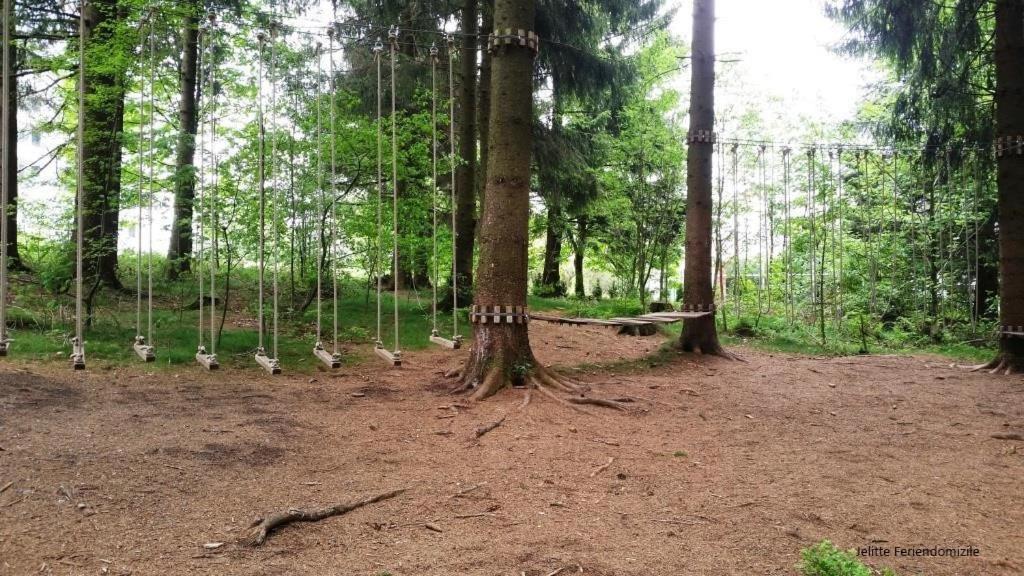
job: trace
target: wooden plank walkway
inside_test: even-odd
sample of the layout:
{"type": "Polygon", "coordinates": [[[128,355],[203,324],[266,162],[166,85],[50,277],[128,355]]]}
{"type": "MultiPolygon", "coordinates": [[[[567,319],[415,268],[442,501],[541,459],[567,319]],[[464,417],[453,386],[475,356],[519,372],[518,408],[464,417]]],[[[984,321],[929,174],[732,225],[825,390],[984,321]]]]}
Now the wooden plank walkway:
{"type": "Polygon", "coordinates": [[[587,325],[620,327],[625,326],[639,326],[656,323],[675,323],[684,319],[704,317],[711,314],[711,312],[662,312],[658,313],[650,313],[635,317],[617,317],[608,319],[582,318],[571,318],[546,314],[530,313],[530,319],[568,325],[587,325]]]}

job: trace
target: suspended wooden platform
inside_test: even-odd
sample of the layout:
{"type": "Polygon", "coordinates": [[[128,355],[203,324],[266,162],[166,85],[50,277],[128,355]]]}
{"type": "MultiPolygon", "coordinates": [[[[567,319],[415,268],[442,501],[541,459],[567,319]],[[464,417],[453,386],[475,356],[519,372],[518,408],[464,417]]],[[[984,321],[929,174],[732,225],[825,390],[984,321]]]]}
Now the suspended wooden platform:
{"type": "Polygon", "coordinates": [[[200,347],[195,356],[196,361],[207,370],[211,371],[219,369],[219,364],[215,355],[207,353],[205,347],[200,347]]]}
{"type": "Polygon", "coordinates": [[[257,363],[267,372],[272,375],[277,375],[281,373],[280,365],[278,359],[268,357],[264,351],[261,350],[256,353],[254,357],[257,363]]]}
{"type": "Polygon", "coordinates": [[[4,357],[8,355],[10,340],[6,339],[0,340],[0,357],[4,357]]]}
{"type": "Polygon", "coordinates": [[[396,351],[392,352],[379,345],[374,348],[375,353],[380,357],[395,367],[400,367],[402,362],[401,357],[401,351],[396,351]]]}
{"type": "Polygon", "coordinates": [[[341,359],[340,355],[331,353],[325,350],[319,341],[315,346],[313,352],[316,357],[325,365],[332,369],[340,368],[341,364],[341,359]]]}
{"type": "Polygon", "coordinates": [[[453,339],[447,339],[442,337],[434,330],[429,337],[430,341],[444,348],[453,350],[461,348],[462,339],[461,335],[454,336],[453,339]]]}
{"type": "Polygon", "coordinates": [[[581,325],[619,327],[619,334],[640,335],[650,335],[654,333],[656,324],[666,324],[678,322],[685,319],[698,318],[710,315],[713,312],[661,312],[645,314],[635,317],[618,317],[607,319],[585,318],[571,318],[552,315],[531,313],[530,319],[560,324],[577,326],[581,325]]]}
{"type": "Polygon", "coordinates": [[[141,336],[136,336],[133,348],[138,357],[145,362],[155,362],[156,359],[154,347],[146,344],[145,337],[141,336]]]}
{"type": "Polygon", "coordinates": [[[76,338],[72,338],[72,352],[70,359],[74,370],[83,370],[86,368],[84,343],[76,338]]]}

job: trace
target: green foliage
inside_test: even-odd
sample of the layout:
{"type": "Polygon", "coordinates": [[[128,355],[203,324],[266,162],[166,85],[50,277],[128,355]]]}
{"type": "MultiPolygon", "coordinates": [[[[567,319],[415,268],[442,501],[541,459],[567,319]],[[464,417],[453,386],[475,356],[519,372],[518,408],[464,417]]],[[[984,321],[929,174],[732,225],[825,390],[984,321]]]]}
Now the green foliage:
{"type": "Polygon", "coordinates": [[[885,576],[897,576],[891,570],[886,569],[879,573],[859,561],[853,551],[845,551],[836,547],[828,540],[824,540],[813,546],[801,550],[801,560],[797,567],[802,576],[874,576],[878,574],[885,576]]]}

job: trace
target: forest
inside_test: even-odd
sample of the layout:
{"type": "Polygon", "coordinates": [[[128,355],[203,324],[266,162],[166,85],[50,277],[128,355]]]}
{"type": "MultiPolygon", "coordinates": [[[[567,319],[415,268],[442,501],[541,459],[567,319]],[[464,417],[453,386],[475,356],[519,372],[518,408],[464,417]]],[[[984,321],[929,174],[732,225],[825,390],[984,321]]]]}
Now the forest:
{"type": "Polygon", "coordinates": [[[15,520],[0,530],[0,575],[98,569],[105,573],[327,573],[338,565],[360,574],[511,574],[796,573],[805,576],[1017,573],[1024,565],[1014,534],[1021,521],[1024,334],[1024,5],[1021,0],[785,0],[777,9],[795,20],[776,33],[812,42],[835,70],[799,70],[800,84],[782,89],[787,63],[765,71],[759,51],[805,62],[777,45],[731,52],[767,12],[733,0],[4,0],[0,131],[0,504],[15,520]],[[847,113],[808,99],[846,71],[842,61],[861,67],[847,113]],[[879,544],[928,552],[881,560],[863,551],[879,544]],[[58,538],[48,542],[44,514],[55,514],[58,538]]]}

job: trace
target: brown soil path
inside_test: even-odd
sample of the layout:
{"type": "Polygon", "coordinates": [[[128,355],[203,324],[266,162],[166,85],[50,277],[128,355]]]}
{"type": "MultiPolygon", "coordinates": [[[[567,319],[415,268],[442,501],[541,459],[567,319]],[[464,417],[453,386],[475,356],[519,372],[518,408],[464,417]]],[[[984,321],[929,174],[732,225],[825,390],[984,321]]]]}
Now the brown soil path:
{"type": "MultiPolygon", "coordinates": [[[[584,416],[539,395],[520,413],[521,390],[512,390],[472,407],[443,392],[451,383],[438,375],[464,355],[437,351],[410,353],[401,370],[390,370],[372,362],[334,374],[271,379],[255,372],[226,372],[211,376],[189,369],[153,376],[139,370],[75,375],[56,368],[0,371],[0,487],[12,482],[0,495],[0,574],[329,574],[371,576],[512,575],[545,576],[563,566],[565,574],[628,576],[682,574],[793,574],[800,549],[826,537],[843,546],[975,545],[980,558],[908,558],[870,562],[896,568],[900,575],[1024,574],[1024,441],[994,439],[991,435],[1024,435],[1024,379],[969,374],[931,357],[807,358],[742,350],[749,364],[680,356],[653,367],[640,363],[613,369],[586,369],[575,374],[603,397],[643,397],[628,414],[590,407],[584,416]],[[291,507],[327,504],[405,486],[407,494],[332,519],[284,528],[256,550],[232,544],[254,516],[291,507]],[[477,441],[473,431],[507,413],[506,423],[477,441]]],[[[530,326],[539,358],[562,366],[641,357],[657,349],[661,338],[624,338],[607,329],[538,325],[530,326]]]]}

